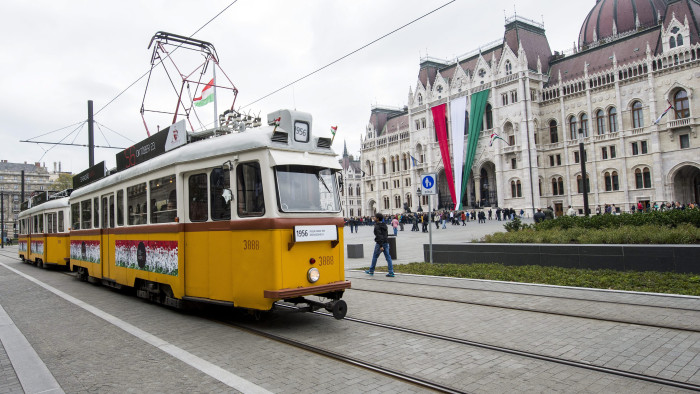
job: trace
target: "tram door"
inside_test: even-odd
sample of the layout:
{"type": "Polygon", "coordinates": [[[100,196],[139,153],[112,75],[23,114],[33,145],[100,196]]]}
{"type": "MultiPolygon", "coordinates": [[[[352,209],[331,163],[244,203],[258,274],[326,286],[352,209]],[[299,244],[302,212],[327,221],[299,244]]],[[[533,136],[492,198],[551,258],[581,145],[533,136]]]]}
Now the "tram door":
{"type": "Polygon", "coordinates": [[[102,273],[103,277],[110,279],[116,279],[113,272],[114,262],[113,260],[114,256],[114,234],[109,230],[114,228],[114,195],[111,194],[101,196],[101,247],[102,273]]]}

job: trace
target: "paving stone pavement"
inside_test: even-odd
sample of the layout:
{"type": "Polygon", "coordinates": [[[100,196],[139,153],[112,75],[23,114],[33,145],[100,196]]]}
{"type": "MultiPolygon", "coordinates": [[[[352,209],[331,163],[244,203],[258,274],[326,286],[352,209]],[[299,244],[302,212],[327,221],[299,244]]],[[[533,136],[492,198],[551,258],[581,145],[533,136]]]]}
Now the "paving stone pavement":
{"type": "MultiPolygon", "coordinates": [[[[700,344],[699,333],[492,307],[485,304],[532,307],[550,311],[563,310],[599,318],[614,316],[658,322],[670,321],[700,326],[698,297],[668,297],[658,295],[525,285],[510,283],[398,275],[392,279],[381,276],[370,278],[354,269],[370,265],[373,240],[371,225],[353,234],[345,227],[345,244],[364,244],[364,259],[346,259],[347,277],[356,289],[345,292],[349,308],[348,316],[400,325],[486,343],[532,351],[672,379],[700,384],[700,344]],[[448,301],[382,294],[375,290],[405,292],[418,295],[466,301],[457,305],[448,301]],[[619,309],[614,302],[639,304],[619,309]]],[[[0,302],[66,392],[234,392],[230,387],[0,266],[0,302]]],[[[0,253],[0,262],[30,275],[132,325],[273,393],[311,392],[351,393],[360,392],[424,392],[418,387],[266,339],[192,313],[179,312],[101,287],[82,283],[65,274],[19,263],[16,259],[0,253]]],[[[419,374],[468,392],[491,393],[513,392],[660,393],[682,392],[678,389],[509,355],[359,325],[351,322],[280,310],[261,326],[274,331],[413,374],[419,374]]],[[[504,228],[500,221],[434,230],[434,243],[468,242],[504,228]]],[[[421,261],[428,234],[410,232],[410,226],[397,236],[398,263],[421,261]]],[[[12,369],[0,345],[0,392],[22,392],[12,369]]],[[[387,266],[381,256],[378,271],[387,266]]]]}
{"type": "Polygon", "coordinates": [[[0,394],[17,393],[23,393],[21,384],[17,376],[5,350],[4,346],[0,343],[0,394]]]}

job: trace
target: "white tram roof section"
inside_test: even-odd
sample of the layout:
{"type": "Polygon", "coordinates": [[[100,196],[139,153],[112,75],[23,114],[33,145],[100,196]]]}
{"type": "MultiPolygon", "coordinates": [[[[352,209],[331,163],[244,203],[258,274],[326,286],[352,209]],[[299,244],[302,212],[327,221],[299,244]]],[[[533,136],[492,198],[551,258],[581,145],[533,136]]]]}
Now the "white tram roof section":
{"type": "Polygon", "coordinates": [[[314,137],[311,114],[298,111],[286,110],[279,110],[268,115],[268,122],[272,123],[274,119],[281,118],[280,124],[275,131],[287,133],[287,142],[277,142],[272,139],[275,130],[274,126],[266,126],[248,129],[242,132],[236,132],[189,143],[181,147],[165,153],[145,162],[111,175],[73,191],[71,199],[79,198],[108,186],[127,181],[164,168],[208,158],[220,157],[225,160],[229,160],[228,155],[261,149],[270,149],[269,154],[273,165],[306,165],[329,168],[338,170],[343,169],[336,158],[337,154],[330,147],[318,147],[318,137],[314,137]],[[305,143],[295,141],[293,128],[295,121],[307,122],[309,126],[309,141],[305,143]]]}
{"type": "Polygon", "coordinates": [[[52,209],[56,209],[65,208],[69,206],[69,197],[62,197],[64,198],[50,200],[38,205],[25,210],[20,213],[17,217],[22,217],[30,215],[47,210],[52,209]]]}

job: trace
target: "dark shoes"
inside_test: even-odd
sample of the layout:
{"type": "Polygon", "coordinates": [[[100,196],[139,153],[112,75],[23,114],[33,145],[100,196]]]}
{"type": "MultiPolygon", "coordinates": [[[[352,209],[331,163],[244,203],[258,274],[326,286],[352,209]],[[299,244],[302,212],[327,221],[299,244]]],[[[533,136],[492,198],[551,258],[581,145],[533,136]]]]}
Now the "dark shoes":
{"type": "Polygon", "coordinates": [[[395,277],[394,273],[391,272],[387,274],[386,277],[395,277]]]}
{"type": "Polygon", "coordinates": [[[373,271],[367,270],[365,270],[365,273],[371,276],[373,276],[373,271]]]}

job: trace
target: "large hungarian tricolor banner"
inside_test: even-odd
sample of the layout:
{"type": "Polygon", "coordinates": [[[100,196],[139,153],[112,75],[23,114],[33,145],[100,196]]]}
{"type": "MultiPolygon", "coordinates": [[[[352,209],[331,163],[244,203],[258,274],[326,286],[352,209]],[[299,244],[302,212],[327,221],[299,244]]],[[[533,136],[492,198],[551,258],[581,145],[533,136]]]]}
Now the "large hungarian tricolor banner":
{"type": "Polygon", "coordinates": [[[214,93],[213,95],[214,89],[212,89],[214,84],[214,80],[212,78],[202,91],[202,95],[193,99],[194,105],[200,107],[214,101],[214,93]]]}
{"type": "Polygon", "coordinates": [[[439,145],[444,167],[446,177],[451,195],[452,202],[456,204],[454,181],[452,170],[452,166],[450,158],[449,143],[447,137],[447,128],[445,114],[446,116],[446,104],[442,104],[432,108],[433,120],[439,145]]]}
{"type": "Polygon", "coordinates": [[[461,189],[464,161],[464,140],[466,117],[466,111],[467,99],[465,95],[450,102],[450,113],[452,136],[452,143],[454,166],[454,189],[457,193],[456,200],[455,209],[461,209],[462,197],[461,189]]]}
{"type": "Polygon", "coordinates": [[[491,89],[489,89],[473,94],[471,97],[470,118],[474,121],[470,121],[469,128],[466,158],[464,166],[464,175],[461,192],[463,196],[466,191],[467,181],[471,173],[471,170],[475,156],[481,128],[483,124],[483,118],[485,109],[489,95],[491,89]]]}

